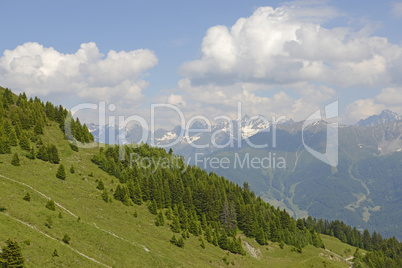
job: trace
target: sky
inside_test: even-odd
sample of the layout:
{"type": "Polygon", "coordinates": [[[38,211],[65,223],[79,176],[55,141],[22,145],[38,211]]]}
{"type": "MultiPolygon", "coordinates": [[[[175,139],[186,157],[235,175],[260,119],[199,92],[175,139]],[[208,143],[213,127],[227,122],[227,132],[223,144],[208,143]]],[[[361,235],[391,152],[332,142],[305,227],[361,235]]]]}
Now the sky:
{"type": "MultiPolygon", "coordinates": [[[[172,104],[182,111],[186,119],[196,116],[211,118],[218,116],[236,117],[240,101],[243,114],[286,117],[297,121],[306,119],[310,114],[338,99],[341,123],[352,124],[387,108],[402,115],[402,1],[274,1],[100,1],[17,1],[0,1],[2,13],[0,52],[0,85],[16,92],[26,92],[30,98],[36,96],[71,109],[80,104],[106,102],[110,115],[117,116],[139,115],[149,121],[151,114],[151,104],[172,104]]],[[[159,125],[170,128],[177,124],[179,116],[172,108],[155,110],[159,125]]],[[[78,112],[83,121],[96,123],[96,112],[87,109],[78,112]]]]}

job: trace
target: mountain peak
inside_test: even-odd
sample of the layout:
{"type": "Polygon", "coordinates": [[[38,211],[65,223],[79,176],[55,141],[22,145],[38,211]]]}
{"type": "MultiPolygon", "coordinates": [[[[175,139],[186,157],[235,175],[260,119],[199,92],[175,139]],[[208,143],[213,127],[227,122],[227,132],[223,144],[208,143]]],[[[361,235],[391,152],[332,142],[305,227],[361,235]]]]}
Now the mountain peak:
{"type": "Polygon", "coordinates": [[[368,118],[360,120],[356,125],[359,126],[377,126],[375,125],[390,123],[396,121],[401,120],[401,118],[398,114],[393,112],[388,109],[384,110],[380,113],[381,114],[369,116],[368,118]]]}

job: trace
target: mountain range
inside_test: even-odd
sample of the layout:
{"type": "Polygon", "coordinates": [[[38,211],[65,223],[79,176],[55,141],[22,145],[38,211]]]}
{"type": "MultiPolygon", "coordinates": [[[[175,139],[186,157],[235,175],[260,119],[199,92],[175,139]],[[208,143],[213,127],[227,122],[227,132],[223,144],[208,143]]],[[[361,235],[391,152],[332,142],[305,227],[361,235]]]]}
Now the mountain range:
{"type": "MultiPolygon", "coordinates": [[[[223,176],[237,183],[248,182],[251,189],[265,200],[288,211],[296,218],[310,216],[319,218],[338,219],[361,229],[377,230],[386,236],[395,236],[402,241],[402,230],[398,223],[402,221],[402,177],[402,120],[398,115],[386,109],[381,114],[372,116],[353,125],[340,125],[338,129],[338,166],[331,167],[312,156],[306,149],[306,145],[318,152],[325,153],[328,123],[324,121],[317,122],[303,129],[303,122],[281,122],[275,126],[260,116],[253,117],[245,116],[240,120],[229,123],[225,121],[211,126],[210,131],[200,132],[208,127],[200,121],[195,121],[187,132],[178,126],[171,130],[158,129],[154,133],[148,132],[147,142],[152,144],[150,137],[154,137],[154,145],[172,149],[175,153],[183,156],[189,164],[196,164],[205,169],[223,176]],[[222,159],[230,164],[221,165],[222,159]],[[251,161],[255,162],[254,166],[250,166],[251,161]],[[211,164],[211,158],[216,162],[211,164]],[[171,145],[175,140],[177,144],[171,145]]],[[[126,144],[138,142],[141,138],[142,128],[137,125],[130,126],[124,132],[111,125],[101,129],[95,125],[90,125],[89,129],[97,140],[108,140],[113,134],[116,138],[109,142],[126,144]]]]}

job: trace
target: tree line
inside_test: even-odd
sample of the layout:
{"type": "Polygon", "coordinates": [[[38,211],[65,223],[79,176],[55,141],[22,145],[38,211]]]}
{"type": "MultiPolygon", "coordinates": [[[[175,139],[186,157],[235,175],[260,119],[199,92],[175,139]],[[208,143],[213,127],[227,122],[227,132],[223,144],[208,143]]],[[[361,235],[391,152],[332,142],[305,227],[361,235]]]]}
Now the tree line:
{"type": "MultiPolygon", "coordinates": [[[[28,99],[25,93],[22,93],[17,96],[9,89],[0,87],[0,154],[11,154],[13,147],[19,147],[25,152],[25,156],[32,159],[37,157],[42,160],[57,164],[60,160],[56,146],[50,144],[44,146],[41,136],[44,134],[45,126],[55,121],[63,131],[68,119],[69,133],[73,133],[73,135],[65,135],[65,137],[74,142],[92,142],[94,139],[85,124],[81,124],[78,118],[74,120],[69,112],[60,105],[56,106],[49,102],[44,103],[37,97],[28,99]]],[[[76,149],[74,144],[71,144],[73,150],[76,149]]]]}

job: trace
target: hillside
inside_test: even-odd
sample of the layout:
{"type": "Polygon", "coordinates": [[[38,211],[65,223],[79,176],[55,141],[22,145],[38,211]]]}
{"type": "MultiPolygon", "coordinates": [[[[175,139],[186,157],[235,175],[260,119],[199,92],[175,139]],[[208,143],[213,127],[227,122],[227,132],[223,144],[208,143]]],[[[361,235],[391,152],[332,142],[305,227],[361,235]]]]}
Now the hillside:
{"type": "MultiPolygon", "coordinates": [[[[336,237],[348,228],[341,224],[325,222],[325,226],[320,227],[320,221],[294,220],[287,213],[265,203],[251,192],[222,178],[193,167],[189,167],[192,173],[188,172],[188,182],[179,174],[171,178],[180,185],[180,179],[188,184],[181,194],[170,194],[171,202],[161,203],[168,195],[166,189],[159,192],[164,198],[159,200],[154,189],[160,189],[161,185],[149,183],[154,176],[148,168],[140,169],[134,179],[149,187],[149,196],[141,194],[139,200],[121,189],[130,189],[130,170],[125,167],[128,163],[113,160],[120,147],[105,147],[95,144],[94,148],[83,149],[72,146],[61,130],[58,116],[50,117],[48,111],[52,110],[51,105],[37,104],[37,113],[33,112],[36,124],[26,124],[18,136],[18,144],[11,143],[10,133],[18,129],[18,113],[22,119],[35,104],[21,95],[12,97],[16,104],[7,103],[9,107],[0,109],[1,121],[0,138],[3,151],[0,155],[0,208],[0,242],[2,247],[7,239],[13,239],[20,244],[27,267],[145,267],[165,266],[170,267],[208,266],[265,267],[269,265],[277,267],[332,267],[348,267],[349,263],[340,258],[351,258],[356,249],[333,237],[317,233],[328,233],[336,237]],[[196,203],[195,189],[189,182],[196,182],[222,191],[211,201],[206,201],[205,205],[211,208],[205,211],[207,221],[196,209],[202,205],[196,203]],[[226,206],[224,200],[243,200],[236,209],[235,229],[225,229],[225,221],[221,217],[226,206]],[[171,220],[163,216],[165,223],[157,227],[155,211],[166,216],[173,206],[173,215],[171,220]],[[173,245],[170,241],[174,234],[177,238],[188,236],[184,241],[184,247],[173,245]],[[214,241],[208,242],[208,230],[213,230],[214,235],[220,239],[217,246],[214,241]],[[55,177],[61,165],[65,167],[66,179],[55,177]],[[180,222],[178,232],[172,231],[176,216],[180,222]],[[48,204],[49,200],[56,202],[54,211],[48,204]],[[50,157],[53,147],[57,148],[56,157],[50,157]],[[68,243],[62,242],[66,234],[72,239],[68,243]],[[182,222],[183,215],[188,215],[188,225],[182,222]],[[189,193],[192,198],[174,199],[189,193]],[[223,249],[223,240],[226,235],[227,250],[223,249]],[[40,154],[42,149],[48,152],[47,158],[40,154]],[[241,241],[240,249],[234,247],[236,241],[241,241]],[[119,188],[124,192],[121,197],[117,193],[119,188]],[[249,213],[242,214],[243,205],[249,213]],[[4,130],[9,124],[12,130],[4,130]],[[26,147],[26,135],[30,138],[26,147]],[[14,161],[18,155],[19,165],[14,161]],[[42,132],[37,125],[43,125],[42,132]],[[100,190],[100,183],[106,190],[100,190]],[[56,249],[59,256],[53,256],[56,249]],[[215,211],[213,206],[220,209],[215,211]]],[[[126,148],[126,152],[138,152],[144,159],[147,154],[149,160],[158,159],[157,154],[172,159],[176,157],[157,148],[141,147],[126,148]]],[[[91,141],[85,127],[76,122],[72,130],[81,141],[91,141]]],[[[382,240],[375,242],[370,240],[371,245],[386,247],[382,240]]],[[[367,237],[362,237],[362,247],[366,247],[367,237]]],[[[400,244],[394,250],[400,254],[400,244]]],[[[6,99],[2,89],[2,103],[6,99]]],[[[166,168],[174,173],[176,168],[166,168]]],[[[58,114],[67,115],[60,109],[58,114]]],[[[347,233],[347,240],[352,235],[347,233]]]]}

